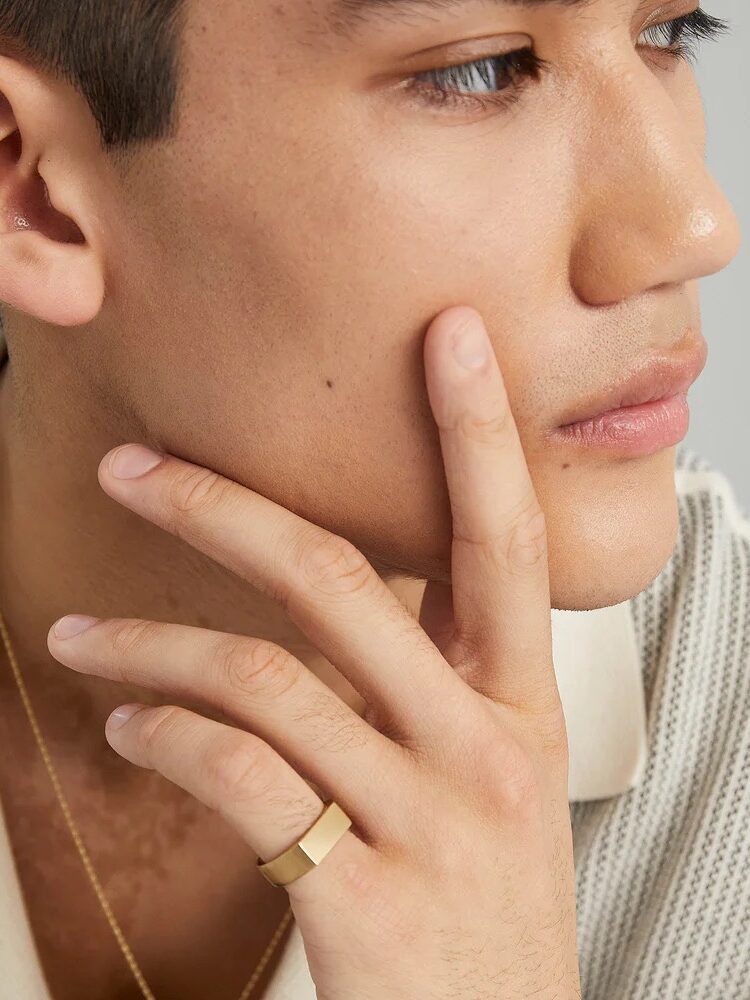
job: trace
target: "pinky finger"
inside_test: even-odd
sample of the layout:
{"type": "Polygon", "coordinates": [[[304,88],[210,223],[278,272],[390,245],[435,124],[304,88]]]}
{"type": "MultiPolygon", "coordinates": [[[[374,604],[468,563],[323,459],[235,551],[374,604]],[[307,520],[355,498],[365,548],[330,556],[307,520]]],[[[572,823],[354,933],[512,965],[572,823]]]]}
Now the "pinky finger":
{"type": "MultiPolygon", "coordinates": [[[[115,751],[133,764],[155,770],[217,812],[239,833],[262,862],[277,856],[301,838],[323,811],[324,802],[308,783],[268,744],[253,734],[204,717],[183,707],[171,705],[161,706],[123,705],[110,715],[105,726],[106,739],[115,751]]],[[[321,868],[331,871],[331,863],[366,845],[349,828],[321,863],[321,868]]],[[[295,893],[303,881],[311,889],[311,882],[318,883],[317,872],[310,871],[285,887],[295,893]]],[[[346,812],[346,803],[338,802],[346,812]]]]}

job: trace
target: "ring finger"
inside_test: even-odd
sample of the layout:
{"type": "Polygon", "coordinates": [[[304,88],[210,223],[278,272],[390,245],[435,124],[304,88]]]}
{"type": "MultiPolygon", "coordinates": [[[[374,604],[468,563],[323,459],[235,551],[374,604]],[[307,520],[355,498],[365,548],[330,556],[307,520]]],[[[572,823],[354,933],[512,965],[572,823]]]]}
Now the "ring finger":
{"type": "MultiPolygon", "coordinates": [[[[155,770],[217,812],[236,830],[262,862],[277,856],[302,837],[323,811],[324,804],[320,797],[273,748],[257,737],[178,706],[138,707],[127,720],[118,724],[110,715],[105,730],[107,740],[120,755],[136,765],[155,770]]],[[[358,852],[367,851],[369,847],[349,828],[332,848],[337,865],[358,852]]],[[[285,887],[294,895],[311,890],[319,894],[319,874],[310,871],[285,887]]],[[[329,860],[323,858],[323,873],[334,871],[329,860]]]]}
{"type": "Polygon", "coordinates": [[[370,826],[383,821],[388,806],[378,793],[383,773],[406,765],[403,749],[371,726],[291,653],[270,641],[189,626],[137,619],[103,619],[69,639],[58,639],[52,628],[47,638],[50,651],[60,662],[73,669],[167,693],[169,697],[200,699],[268,742],[288,760],[290,765],[321,788],[336,789],[344,805],[370,826]]]}

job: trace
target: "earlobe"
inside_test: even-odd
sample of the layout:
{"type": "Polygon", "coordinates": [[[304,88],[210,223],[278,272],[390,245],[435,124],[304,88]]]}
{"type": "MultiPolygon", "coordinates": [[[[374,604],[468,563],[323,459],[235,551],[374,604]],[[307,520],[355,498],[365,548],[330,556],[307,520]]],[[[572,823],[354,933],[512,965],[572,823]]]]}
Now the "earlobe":
{"type": "Polygon", "coordinates": [[[38,231],[22,228],[14,231],[7,230],[0,233],[0,301],[20,311],[50,324],[67,327],[91,322],[100,311],[104,296],[103,276],[91,248],[85,244],[61,243],[38,231]]]}
{"type": "Polygon", "coordinates": [[[53,85],[48,88],[31,69],[0,56],[0,302],[44,322],[64,327],[87,324],[98,315],[104,300],[104,275],[100,255],[83,234],[89,226],[79,225],[89,208],[85,190],[86,178],[76,173],[77,156],[70,157],[70,149],[59,148],[61,133],[59,115],[70,108],[55,111],[57,95],[53,85]]]}

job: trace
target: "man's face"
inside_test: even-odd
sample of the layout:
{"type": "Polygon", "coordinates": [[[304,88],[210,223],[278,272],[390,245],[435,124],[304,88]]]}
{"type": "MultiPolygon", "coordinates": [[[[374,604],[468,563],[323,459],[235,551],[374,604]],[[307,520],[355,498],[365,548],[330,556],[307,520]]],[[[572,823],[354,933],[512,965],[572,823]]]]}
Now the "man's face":
{"type": "Polygon", "coordinates": [[[622,601],[643,589],[668,561],[677,531],[673,447],[637,457],[553,442],[547,435],[577,406],[629,374],[651,354],[679,351],[700,333],[696,279],[728,264],[738,248],[737,220],[703,164],[704,124],[692,68],[665,50],[669,35],[649,27],[692,12],[693,1],[594,0],[586,6],[466,2],[425,10],[411,2],[399,18],[384,2],[368,20],[362,12],[349,30],[326,16],[333,0],[192,0],[184,40],[179,135],[138,155],[110,227],[114,295],[105,320],[124,333],[107,341],[89,375],[167,450],[229,476],[350,540],[381,569],[449,580],[451,519],[438,436],[425,389],[421,346],[428,323],[448,305],[470,304],[483,315],[500,364],[539,499],[547,515],[553,606],[589,609],[622,601]],[[530,45],[548,64],[538,79],[494,68],[497,57],[530,45]],[[464,76],[427,72],[477,60],[464,76]],[[455,99],[429,101],[440,81],[455,99]]]}

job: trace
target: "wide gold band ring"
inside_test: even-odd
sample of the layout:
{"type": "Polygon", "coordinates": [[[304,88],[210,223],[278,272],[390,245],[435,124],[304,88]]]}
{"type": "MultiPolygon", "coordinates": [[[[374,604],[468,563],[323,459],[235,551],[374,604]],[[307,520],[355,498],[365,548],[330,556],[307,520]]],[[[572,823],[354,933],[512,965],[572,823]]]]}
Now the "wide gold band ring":
{"type": "Polygon", "coordinates": [[[294,881],[318,865],[348,829],[352,825],[352,821],[336,802],[332,800],[325,805],[322,812],[313,824],[301,838],[277,857],[262,864],[258,857],[257,866],[267,880],[274,886],[284,886],[294,881]]]}

